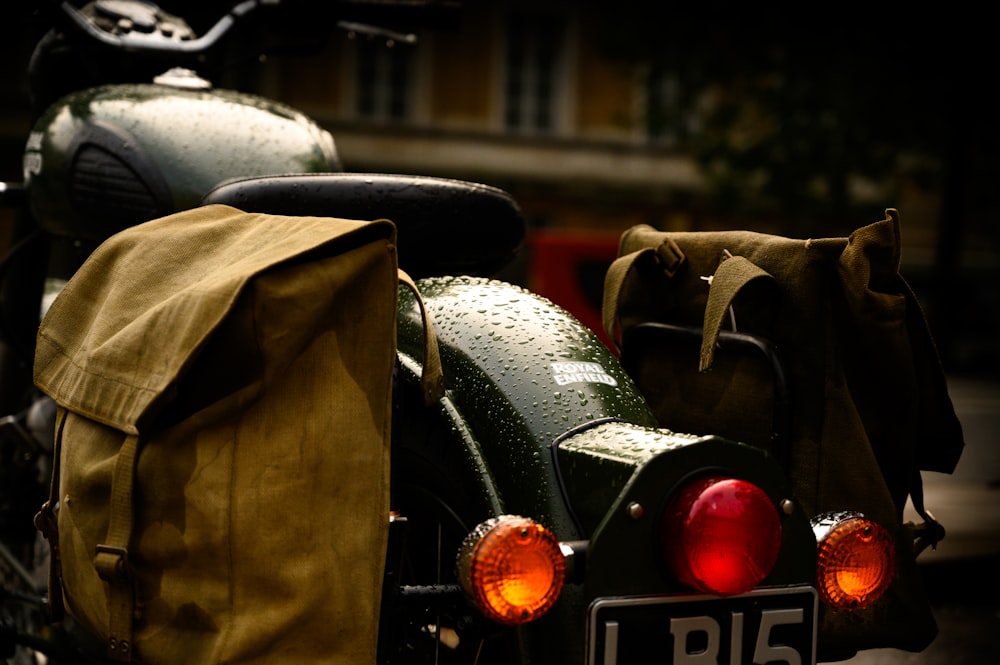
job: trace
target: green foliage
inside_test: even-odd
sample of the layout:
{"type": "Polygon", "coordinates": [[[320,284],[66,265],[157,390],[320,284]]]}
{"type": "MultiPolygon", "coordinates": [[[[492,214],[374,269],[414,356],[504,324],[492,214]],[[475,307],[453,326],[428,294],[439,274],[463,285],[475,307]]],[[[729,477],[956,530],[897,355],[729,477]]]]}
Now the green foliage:
{"type": "Polygon", "coordinates": [[[969,36],[969,24],[952,24],[944,17],[880,20],[870,11],[850,13],[848,6],[830,5],[827,13],[812,5],[797,13],[788,6],[699,5],[698,9],[665,6],[652,13],[649,3],[627,0],[599,8],[605,15],[599,45],[606,56],[676,76],[677,93],[671,115],[651,119],[651,123],[689,121],[678,135],[681,147],[697,158],[710,183],[715,203],[729,211],[769,212],[821,222],[846,218],[860,201],[851,191],[851,182],[865,181],[884,191],[901,175],[922,186],[939,186],[956,130],[970,110],[960,101],[976,64],[977,42],[969,36]]]}

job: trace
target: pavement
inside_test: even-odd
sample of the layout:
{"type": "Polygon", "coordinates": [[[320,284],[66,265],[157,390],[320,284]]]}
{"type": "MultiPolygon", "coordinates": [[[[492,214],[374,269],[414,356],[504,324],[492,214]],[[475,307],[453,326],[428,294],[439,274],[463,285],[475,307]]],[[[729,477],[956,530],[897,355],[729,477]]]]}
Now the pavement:
{"type": "MultiPolygon", "coordinates": [[[[925,505],[946,529],[946,536],[935,551],[926,550],[918,560],[939,627],[938,638],[923,652],[915,654],[888,649],[866,651],[845,662],[851,665],[1000,665],[1000,380],[951,377],[948,389],[965,434],[966,447],[953,475],[924,472],[925,505]]],[[[908,507],[903,519],[919,521],[912,507],[908,507]]]]}
{"type": "MultiPolygon", "coordinates": [[[[1000,555],[1000,381],[952,378],[949,382],[949,392],[964,431],[966,445],[954,474],[924,472],[925,505],[946,529],[946,537],[936,551],[926,551],[919,560],[927,564],[1000,555]]],[[[920,521],[909,506],[903,519],[920,521]]]]}

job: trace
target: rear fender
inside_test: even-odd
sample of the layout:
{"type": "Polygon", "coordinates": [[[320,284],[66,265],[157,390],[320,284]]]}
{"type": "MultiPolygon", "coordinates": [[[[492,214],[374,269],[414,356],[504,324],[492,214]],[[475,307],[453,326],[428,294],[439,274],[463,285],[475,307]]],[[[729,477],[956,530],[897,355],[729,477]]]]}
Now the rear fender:
{"type": "MultiPolygon", "coordinates": [[[[547,525],[562,541],[586,538],[575,522],[561,488],[553,444],[568,432],[611,419],[652,427],[656,422],[645,401],[609,349],[592,332],[551,301],[502,281],[470,277],[428,278],[417,282],[437,335],[449,401],[471,431],[508,512],[529,516],[547,525]]],[[[398,345],[401,353],[420,360],[422,334],[421,319],[413,297],[403,289],[400,294],[398,345]]],[[[608,484],[594,477],[592,486],[597,493],[608,484]]],[[[610,489],[605,498],[609,506],[617,493],[610,489]]]]}
{"type": "MultiPolygon", "coordinates": [[[[448,447],[436,457],[449,460],[448,467],[466,470],[453,480],[467,501],[461,506],[474,512],[486,510],[528,516],[550,528],[561,541],[579,541],[588,538],[573,515],[558,468],[557,443],[569,435],[610,421],[624,421],[651,428],[656,422],[645,401],[609,349],[586,327],[550,301],[505,282],[475,277],[443,277],[416,281],[437,335],[447,393],[436,405],[424,408],[417,390],[423,345],[423,322],[410,289],[400,289],[398,316],[398,345],[401,373],[399,385],[413,396],[400,409],[422,409],[438,424],[439,440],[427,445],[448,447]]],[[[523,662],[577,662],[583,659],[585,607],[582,584],[567,584],[553,610],[536,621],[516,629],[510,639],[523,662]]],[[[610,507],[620,490],[608,478],[594,477],[589,480],[594,500],[610,507]]],[[[405,426],[406,419],[394,420],[394,428],[405,426]]],[[[397,432],[397,436],[408,437],[412,432],[397,432]]],[[[412,477],[416,469],[401,470],[412,477]]]]}

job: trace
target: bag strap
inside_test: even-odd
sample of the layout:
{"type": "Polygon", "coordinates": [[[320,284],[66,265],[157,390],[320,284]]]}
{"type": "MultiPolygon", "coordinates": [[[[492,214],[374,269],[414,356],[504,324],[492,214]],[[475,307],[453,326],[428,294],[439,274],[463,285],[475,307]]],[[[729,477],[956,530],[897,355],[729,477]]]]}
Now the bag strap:
{"type": "Polygon", "coordinates": [[[699,371],[706,371],[710,368],[714,360],[715,349],[723,321],[736,295],[751,282],[761,279],[774,280],[771,275],[743,256],[727,256],[722,261],[711,279],[708,297],[706,304],[699,364],[699,371]]]}
{"type": "Polygon", "coordinates": [[[34,517],[34,524],[37,530],[42,533],[49,545],[50,557],[48,579],[48,597],[49,619],[54,622],[61,621],[65,616],[62,589],[62,576],[56,510],[59,499],[60,456],[62,434],[66,418],[66,411],[58,408],[56,418],[55,433],[53,444],[53,460],[48,498],[34,517]]]}
{"type": "Polygon", "coordinates": [[[128,558],[128,547],[132,532],[134,512],[133,507],[133,488],[139,444],[139,435],[128,434],[125,439],[118,454],[112,476],[108,531],[104,543],[97,545],[94,565],[99,575],[108,585],[109,627],[107,645],[107,656],[115,662],[130,662],[132,653],[132,623],[135,607],[135,589],[128,558]]]}
{"type": "Polygon", "coordinates": [[[635,265],[642,261],[654,261],[668,278],[672,278],[685,260],[684,252],[670,237],[664,237],[661,243],[654,247],[648,247],[618,257],[610,266],[605,277],[602,305],[602,321],[605,332],[620,353],[621,347],[618,331],[621,298],[627,280],[635,265]]]}
{"type": "Polygon", "coordinates": [[[914,509],[923,521],[920,525],[914,526],[914,558],[918,557],[929,545],[933,551],[937,549],[937,545],[945,536],[945,529],[925,506],[921,470],[914,469],[914,478],[910,487],[910,496],[914,509]]]}
{"type": "Polygon", "coordinates": [[[608,269],[605,278],[602,305],[602,320],[604,331],[620,353],[621,346],[617,328],[619,312],[619,304],[625,280],[635,263],[642,257],[653,253],[653,248],[647,248],[617,258],[608,269]]]}
{"type": "Polygon", "coordinates": [[[445,385],[439,350],[431,316],[428,312],[418,288],[413,279],[402,270],[398,269],[399,281],[410,289],[414,296],[419,308],[423,325],[423,341],[424,349],[421,382],[425,405],[429,406],[437,401],[444,395],[445,385]]]}

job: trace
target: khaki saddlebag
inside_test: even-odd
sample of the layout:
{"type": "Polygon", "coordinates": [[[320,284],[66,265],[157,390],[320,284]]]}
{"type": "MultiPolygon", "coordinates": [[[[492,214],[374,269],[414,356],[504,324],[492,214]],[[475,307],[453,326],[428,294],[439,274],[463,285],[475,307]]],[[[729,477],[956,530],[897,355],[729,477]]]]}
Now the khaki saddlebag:
{"type": "Polygon", "coordinates": [[[746,231],[662,232],[645,225],[630,228],[620,239],[619,255],[606,276],[603,312],[605,330],[619,347],[623,365],[632,375],[664,427],[687,433],[720,435],[767,449],[786,467],[799,501],[809,515],[846,510],[860,511],[889,529],[897,541],[897,573],[889,592],[873,606],[859,611],[820,611],[821,652],[889,646],[921,651],[936,635],[935,621],[915,567],[915,554],[928,543],[935,543],[944,533],[923,506],[920,470],[952,473],[963,448],[963,434],[950,400],[939,359],[917,299],[900,274],[900,229],[897,210],[889,209],[884,220],[856,230],[850,237],[800,240],[746,231]],[[925,523],[902,524],[908,496],[925,523]]]}
{"type": "Polygon", "coordinates": [[[41,323],[34,369],[36,385],[57,402],[57,462],[50,499],[36,520],[49,539],[53,556],[50,600],[105,642],[110,658],[147,664],[214,663],[374,663],[388,523],[389,430],[398,284],[411,281],[397,269],[393,223],[252,214],[218,204],[183,212],[127,229],[106,241],[70,280],[41,323]]]}

